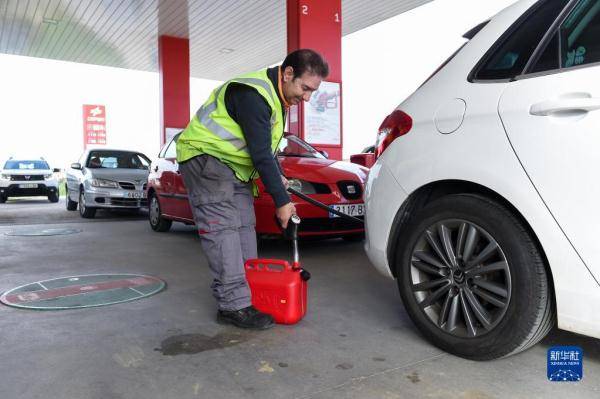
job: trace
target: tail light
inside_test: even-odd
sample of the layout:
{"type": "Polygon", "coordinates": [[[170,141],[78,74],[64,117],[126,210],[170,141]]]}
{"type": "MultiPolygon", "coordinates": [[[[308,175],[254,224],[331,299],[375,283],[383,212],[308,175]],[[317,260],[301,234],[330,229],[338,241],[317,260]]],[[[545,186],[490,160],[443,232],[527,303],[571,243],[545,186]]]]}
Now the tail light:
{"type": "Polygon", "coordinates": [[[395,110],[385,118],[379,128],[376,145],[375,152],[376,157],[379,157],[392,142],[397,138],[407,133],[411,130],[413,121],[409,115],[400,110],[395,110]]]}

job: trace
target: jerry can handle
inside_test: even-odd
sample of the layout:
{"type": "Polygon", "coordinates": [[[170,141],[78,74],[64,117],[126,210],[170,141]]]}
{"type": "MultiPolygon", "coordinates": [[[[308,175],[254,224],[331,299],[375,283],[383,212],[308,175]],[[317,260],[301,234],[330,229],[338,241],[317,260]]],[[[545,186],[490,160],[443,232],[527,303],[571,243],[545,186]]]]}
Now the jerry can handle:
{"type": "Polygon", "coordinates": [[[245,270],[255,270],[257,271],[262,270],[276,272],[286,271],[290,271],[294,269],[287,261],[279,259],[271,259],[257,258],[255,259],[249,259],[245,262],[244,266],[245,270]],[[270,267],[272,266],[277,266],[274,268],[270,267]]]}

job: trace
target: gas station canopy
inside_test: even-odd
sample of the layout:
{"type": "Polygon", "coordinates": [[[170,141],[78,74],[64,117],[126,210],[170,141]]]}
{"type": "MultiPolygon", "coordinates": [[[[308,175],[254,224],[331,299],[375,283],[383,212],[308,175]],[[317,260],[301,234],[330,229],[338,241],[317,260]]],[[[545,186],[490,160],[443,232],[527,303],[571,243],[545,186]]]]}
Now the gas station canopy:
{"type": "MultiPolygon", "coordinates": [[[[154,72],[158,71],[158,36],[165,35],[190,39],[190,73],[192,77],[223,80],[245,71],[261,68],[281,61],[286,55],[286,0],[38,0],[0,0],[0,53],[43,58],[154,72]]],[[[342,0],[342,34],[347,35],[431,1],[427,0],[342,0]]]]}

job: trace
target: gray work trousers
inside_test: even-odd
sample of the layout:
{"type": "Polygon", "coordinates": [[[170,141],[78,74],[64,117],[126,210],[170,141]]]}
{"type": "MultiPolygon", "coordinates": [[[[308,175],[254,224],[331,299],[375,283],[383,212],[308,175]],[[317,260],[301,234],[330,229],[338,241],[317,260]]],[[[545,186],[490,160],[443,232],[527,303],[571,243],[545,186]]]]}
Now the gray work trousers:
{"type": "Polygon", "coordinates": [[[243,183],[238,180],[231,169],[219,160],[209,155],[199,155],[181,164],[179,168],[189,195],[189,200],[199,235],[202,248],[208,260],[213,279],[211,287],[220,310],[238,310],[251,305],[251,293],[245,276],[244,263],[248,259],[257,257],[257,246],[255,230],[255,217],[251,183],[243,183]]]}

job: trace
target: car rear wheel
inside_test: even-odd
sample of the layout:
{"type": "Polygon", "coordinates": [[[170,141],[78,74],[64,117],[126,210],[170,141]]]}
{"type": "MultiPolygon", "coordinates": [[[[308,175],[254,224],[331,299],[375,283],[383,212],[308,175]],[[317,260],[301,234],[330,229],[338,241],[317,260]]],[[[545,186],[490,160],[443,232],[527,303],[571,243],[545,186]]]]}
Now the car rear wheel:
{"type": "Polygon", "coordinates": [[[7,201],[7,197],[4,195],[0,195],[0,203],[5,203],[7,201]]]}
{"type": "Polygon", "coordinates": [[[77,210],[77,202],[71,200],[69,194],[68,190],[67,189],[66,196],[66,209],[69,211],[73,211],[77,210]]]}
{"type": "Polygon", "coordinates": [[[95,218],[96,208],[86,206],[84,198],[84,193],[82,189],[80,192],[78,206],[79,204],[79,212],[81,217],[84,218],[95,218]]]}
{"type": "Polygon", "coordinates": [[[551,286],[542,255],[527,228],[507,208],[486,198],[473,195],[462,194],[446,196],[430,203],[415,215],[398,241],[398,253],[396,267],[400,294],[410,317],[424,335],[437,346],[455,355],[475,360],[487,360],[506,356],[525,350],[539,341],[549,332],[555,320],[551,286]]]}
{"type": "Polygon", "coordinates": [[[158,198],[155,194],[151,194],[149,202],[149,213],[148,211],[149,218],[149,222],[152,229],[157,232],[164,232],[168,231],[171,227],[173,221],[163,218],[158,198]]]}

